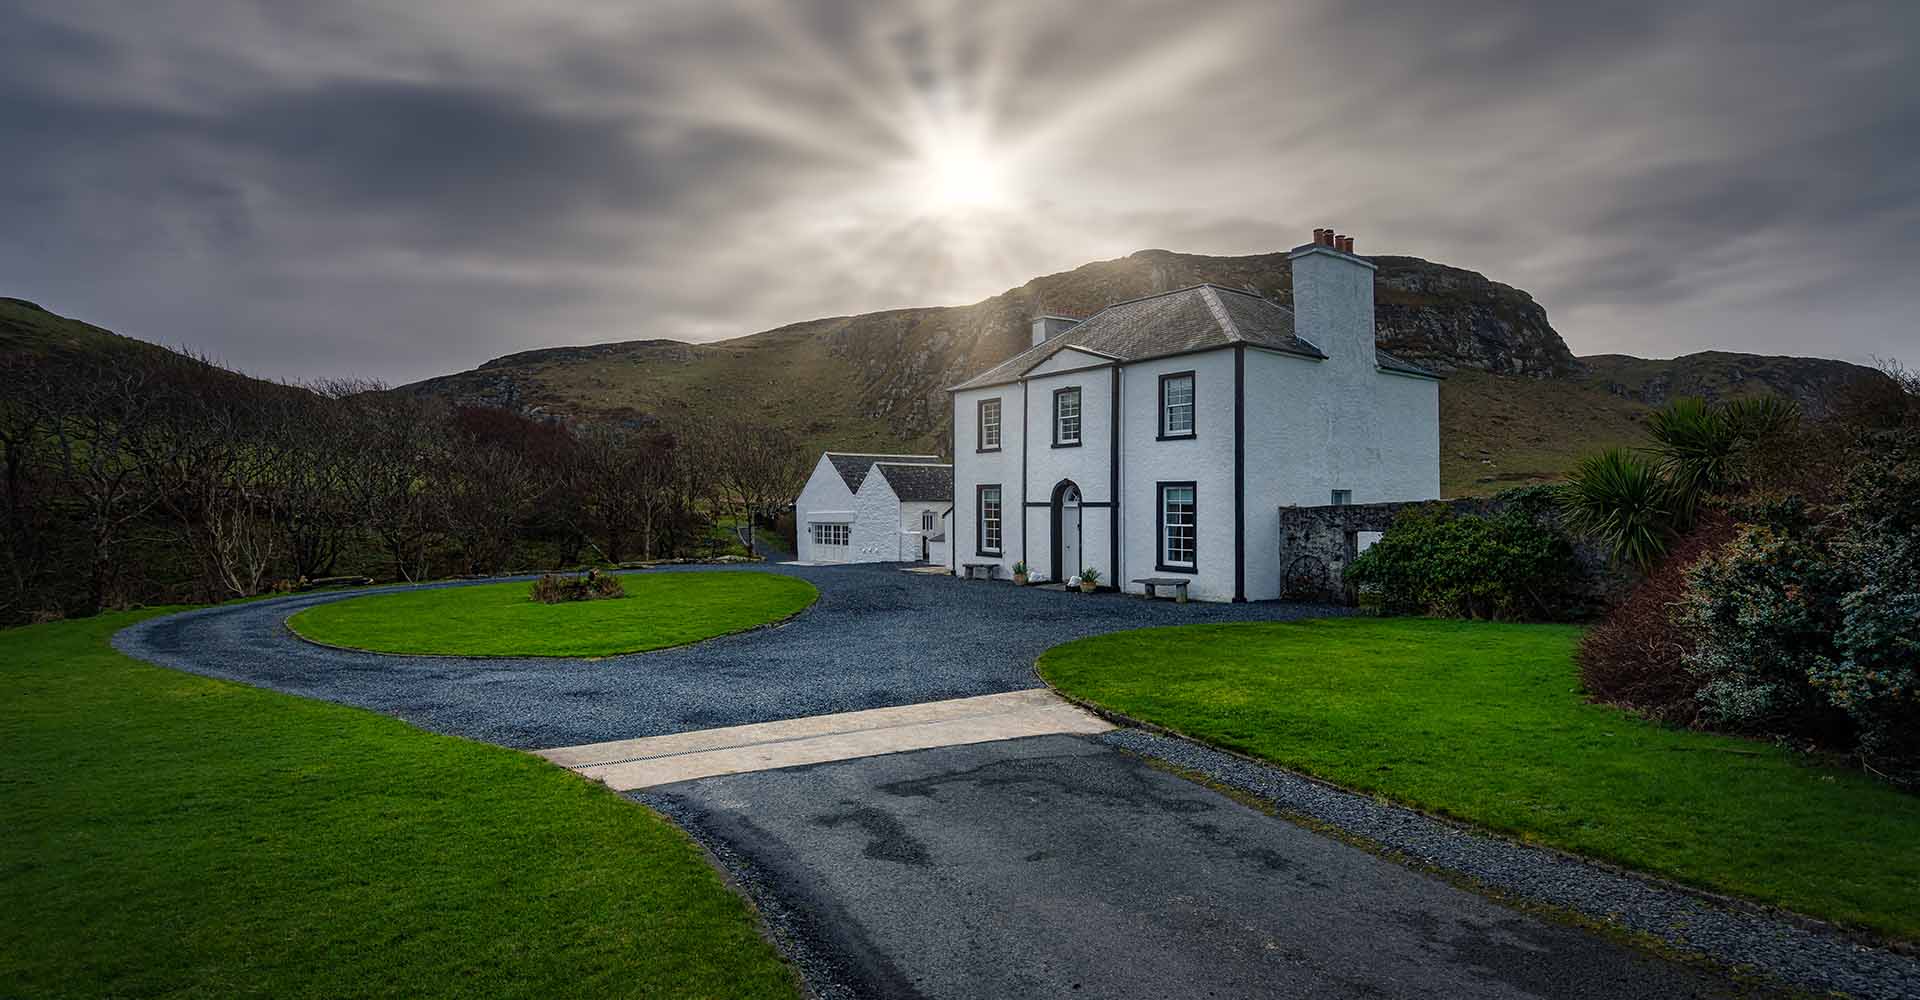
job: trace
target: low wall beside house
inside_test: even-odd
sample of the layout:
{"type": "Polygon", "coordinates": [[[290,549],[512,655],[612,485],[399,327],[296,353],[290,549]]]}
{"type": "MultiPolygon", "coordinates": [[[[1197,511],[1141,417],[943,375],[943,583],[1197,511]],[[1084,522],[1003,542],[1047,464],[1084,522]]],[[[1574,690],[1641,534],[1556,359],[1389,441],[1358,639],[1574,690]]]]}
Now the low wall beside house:
{"type": "MultiPolygon", "coordinates": [[[[1389,531],[1396,516],[1410,507],[1443,507],[1458,515],[1489,515],[1504,510],[1514,502],[1502,495],[1496,497],[1279,508],[1279,559],[1282,599],[1347,604],[1355,603],[1354,594],[1344,581],[1344,571],[1361,552],[1389,531]]],[[[1614,600],[1631,579],[1611,566],[1605,551],[1577,537],[1572,540],[1575,576],[1580,598],[1597,610],[1614,600]]]]}

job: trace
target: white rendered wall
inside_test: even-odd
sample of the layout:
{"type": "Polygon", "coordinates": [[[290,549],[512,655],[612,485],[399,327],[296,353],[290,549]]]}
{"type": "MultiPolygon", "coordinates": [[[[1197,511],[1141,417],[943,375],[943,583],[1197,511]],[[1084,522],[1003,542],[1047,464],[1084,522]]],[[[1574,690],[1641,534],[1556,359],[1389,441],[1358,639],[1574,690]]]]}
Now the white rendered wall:
{"type": "Polygon", "coordinates": [[[1009,575],[1012,564],[1021,558],[1022,524],[1021,456],[1023,415],[1022,386],[1018,383],[953,393],[954,417],[954,507],[949,528],[949,558],[954,569],[970,562],[992,562],[1001,565],[1009,575]],[[1000,555],[978,555],[977,485],[1000,484],[1003,498],[1003,545],[1000,555]],[[1002,444],[997,452],[978,451],[977,425],[978,401],[995,397],[1002,401],[1002,444]]]}
{"type": "Polygon", "coordinates": [[[1123,534],[1121,565],[1113,580],[1129,593],[1145,591],[1132,580],[1147,577],[1188,577],[1190,597],[1227,602],[1234,597],[1234,352],[1231,348],[1130,364],[1122,370],[1121,522],[1123,534]],[[1196,568],[1190,572],[1157,569],[1158,482],[1194,481],[1196,493],[1196,568]],[[1159,376],[1192,370],[1195,376],[1195,437],[1159,441],[1159,376]]]}
{"type": "Polygon", "coordinates": [[[817,550],[812,541],[808,524],[822,521],[851,523],[854,510],[853,493],[823,453],[796,501],[796,558],[801,561],[844,561],[850,555],[845,547],[831,547],[823,551],[817,550]]]}
{"type": "Polygon", "coordinates": [[[1026,384],[1031,408],[1026,430],[1030,443],[1027,464],[1027,499],[1032,505],[1024,509],[1027,530],[1024,557],[1030,568],[1051,580],[1065,580],[1087,565],[1100,569],[1105,582],[1113,582],[1108,510],[1100,506],[1112,500],[1110,480],[1112,449],[1112,366],[1104,366],[1031,378],[1026,384]],[[1071,480],[1081,491],[1083,502],[1097,505],[1082,508],[1082,541],[1080,566],[1053,566],[1051,502],[1054,490],[1063,480],[1071,480]],[[1055,390],[1078,387],[1081,394],[1081,433],[1079,446],[1053,447],[1055,390]]]}
{"type": "Polygon", "coordinates": [[[850,561],[859,562],[899,561],[900,540],[899,536],[900,502],[876,464],[872,467],[853,498],[855,517],[851,543],[850,561]]]}

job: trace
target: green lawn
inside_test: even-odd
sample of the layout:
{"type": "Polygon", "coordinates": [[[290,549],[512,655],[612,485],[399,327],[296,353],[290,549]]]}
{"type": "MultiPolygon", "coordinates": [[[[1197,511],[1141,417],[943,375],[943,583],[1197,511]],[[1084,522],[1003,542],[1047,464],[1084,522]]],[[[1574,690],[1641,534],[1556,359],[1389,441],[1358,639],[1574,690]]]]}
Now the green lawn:
{"type": "Polygon", "coordinates": [[[1263,758],[1344,786],[1703,887],[1745,896],[1908,939],[1920,938],[1920,801],[1859,774],[1761,743],[1663,728],[1581,699],[1571,655],[1580,631],[1572,627],[1396,619],[1347,619],[1326,621],[1185,626],[1134,631],[1080,640],[1051,649],[1038,661],[1042,675],[1065,692],[1220,746],[1263,758]]]}
{"type": "Polygon", "coordinates": [[[819,597],[813,585],[793,577],[757,572],[701,572],[622,575],[627,598],[553,604],[531,601],[525,581],[372,595],[319,605],[294,615],[288,624],[300,635],[319,642],[381,652],[485,656],[602,656],[675,646],[748,629],[795,615],[819,597]]]}
{"type": "Polygon", "coordinates": [[[695,844],[649,811],[530,755],[423,732],[389,717],[156,668],[120,656],[106,639],[139,613],[0,631],[0,996],[514,997],[795,997],[795,978],[758,934],[749,908],[720,882],[695,844]]]}

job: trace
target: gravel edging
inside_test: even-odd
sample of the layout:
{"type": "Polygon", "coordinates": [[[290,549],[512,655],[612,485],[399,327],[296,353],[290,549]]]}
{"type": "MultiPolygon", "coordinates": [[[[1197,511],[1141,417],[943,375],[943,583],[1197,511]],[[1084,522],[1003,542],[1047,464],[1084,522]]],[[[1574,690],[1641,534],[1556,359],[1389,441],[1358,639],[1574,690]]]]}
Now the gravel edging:
{"type": "Polygon", "coordinates": [[[1283,814],[1323,823],[1422,865],[1461,876],[1506,896],[1574,912],[1604,925],[1650,936],[1675,949],[1801,989],[1843,992],[1851,997],[1920,1000],[1920,960],[1850,939],[1839,931],[1821,929],[1804,920],[1715,904],[1700,895],[1549,850],[1471,831],[1417,811],[1335,788],[1275,766],[1264,764],[1179,737],[1125,727],[1096,737],[1108,745],[1155,760],[1271,804],[1283,814]]]}

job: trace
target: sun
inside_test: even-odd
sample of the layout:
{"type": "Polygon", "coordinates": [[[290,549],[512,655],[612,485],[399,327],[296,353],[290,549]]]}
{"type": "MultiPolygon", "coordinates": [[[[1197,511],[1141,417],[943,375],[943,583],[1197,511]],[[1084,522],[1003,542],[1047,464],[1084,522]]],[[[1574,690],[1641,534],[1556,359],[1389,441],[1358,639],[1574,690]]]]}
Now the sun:
{"type": "Polygon", "coordinates": [[[918,197],[927,213],[935,216],[956,217],[986,214],[1008,207],[1011,194],[1005,161],[979,139],[966,136],[940,136],[923,143],[916,164],[918,197]]]}

